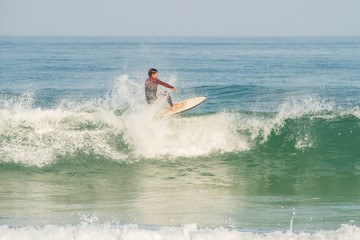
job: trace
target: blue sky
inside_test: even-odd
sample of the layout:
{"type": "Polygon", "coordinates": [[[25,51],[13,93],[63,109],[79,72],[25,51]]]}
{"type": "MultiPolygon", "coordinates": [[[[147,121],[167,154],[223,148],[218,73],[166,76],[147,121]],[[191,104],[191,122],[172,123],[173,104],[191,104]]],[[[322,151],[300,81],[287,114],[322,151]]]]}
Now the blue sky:
{"type": "Polygon", "coordinates": [[[0,35],[49,35],[132,36],[340,36],[360,36],[360,0],[151,0],[15,0],[0,0],[0,35]]]}

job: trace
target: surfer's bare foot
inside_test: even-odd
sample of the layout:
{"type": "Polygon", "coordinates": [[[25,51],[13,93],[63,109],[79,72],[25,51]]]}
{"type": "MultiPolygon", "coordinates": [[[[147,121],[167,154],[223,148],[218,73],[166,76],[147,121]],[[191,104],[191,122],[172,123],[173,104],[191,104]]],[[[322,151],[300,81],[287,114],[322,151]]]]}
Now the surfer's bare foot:
{"type": "Polygon", "coordinates": [[[174,112],[175,110],[178,106],[180,104],[173,104],[175,105],[171,106],[171,108],[174,112]]]}

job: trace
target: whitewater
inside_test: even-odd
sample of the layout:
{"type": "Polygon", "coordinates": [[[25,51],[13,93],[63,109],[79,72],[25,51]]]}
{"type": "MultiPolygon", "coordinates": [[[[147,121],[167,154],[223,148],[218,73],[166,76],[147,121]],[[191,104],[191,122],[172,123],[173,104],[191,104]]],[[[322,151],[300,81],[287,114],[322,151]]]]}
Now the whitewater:
{"type": "Polygon", "coordinates": [[[0,79],[2,87],[0,91],[0,239],[353,239],[360,238],[359,226],[360,202],[360,157],[360,102],[358,98],[360,61],[357,38],[124,38],[0,37],[0,79]],[[197,96],[207,96],[207,100],[192,111],[169,117],[159,117],[164,101],[150,106],[145,103],[144,84],[149,67],[159,68],[159,78],[178,88],[179,94],[172,93],[174,102],[197,96]]]}

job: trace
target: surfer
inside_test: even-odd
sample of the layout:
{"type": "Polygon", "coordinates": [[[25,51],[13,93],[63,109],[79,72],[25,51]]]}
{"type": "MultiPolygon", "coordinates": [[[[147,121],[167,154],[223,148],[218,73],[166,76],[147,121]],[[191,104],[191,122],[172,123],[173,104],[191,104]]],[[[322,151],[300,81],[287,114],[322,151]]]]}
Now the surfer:
{"type": "Polygon", "coordinates": [[[148,104],[152,104],[156,101],[158,97],[162,98],[166,97],[167,101],[171,107],[175,106],[173,105],[171,97],[168,91],[163,91],[158,94],[157,93],[157,87],[159,84],[165,87],[169,88],[173,90],[177,93],[178,92],[176,88],[167,83],[163,82],[157,78],[158,76],[158,72],[155,68],[151,68],[148,73],[149,77],[145,82],[145,92],[146,100],[148,104]]]}

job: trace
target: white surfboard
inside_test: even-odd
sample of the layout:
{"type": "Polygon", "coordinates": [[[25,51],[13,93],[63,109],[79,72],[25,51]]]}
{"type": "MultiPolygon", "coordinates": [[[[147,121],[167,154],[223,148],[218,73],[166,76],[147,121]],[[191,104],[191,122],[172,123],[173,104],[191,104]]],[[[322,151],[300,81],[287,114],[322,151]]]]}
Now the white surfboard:
{"type": "Polygon", "coordinates": [[[169,107],[165,108],[161,113],[160,115],[161,117],[170,115],[177,114],[187,111],[197,106],[203,102],[207,97],[195,97],[197,98],[193,98],[182,101],[178,103],[174,104],[173,108],[169,107]]]}

